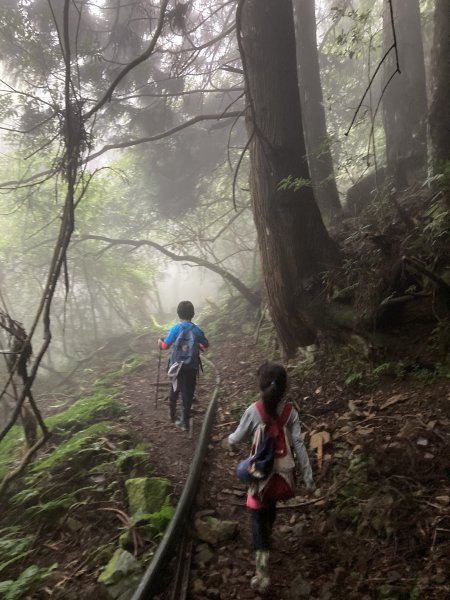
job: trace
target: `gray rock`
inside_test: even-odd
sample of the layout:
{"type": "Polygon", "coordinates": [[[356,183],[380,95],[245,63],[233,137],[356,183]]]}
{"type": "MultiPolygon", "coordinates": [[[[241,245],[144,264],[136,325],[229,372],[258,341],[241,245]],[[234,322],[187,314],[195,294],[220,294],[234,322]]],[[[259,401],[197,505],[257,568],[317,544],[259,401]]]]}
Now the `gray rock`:
{"type": "Polygon", "coordinates": [[[138,560],[130,553],[123,549],[119,548],[115,552],[110,560],[98,577],[98,582],[104,584],[109,597],[115,600],[128,600],[132,597],[134,590],[139,583],[142,571],[142,567],[138,560]]]}
{"type": "Polygon", "coordinates": [[[209,544],[214,546],[220,543],[231,539],[235,536],[237,528],[237,522],[231,521],[222,521],[216,518],[209,516],[202,518],[197,518],[195,521],[195,528],[199,539],[209,544]]]}
{"type": "Polygon", "coordinates": [[[305,525],[305,523],[303,522],[297,522],[292,528],[292,534],[296,537],[300,537],[302,536],[305,525]]]}
{"type": "Polygon", "coordinates": [[[206,587],[204,583],[200,578],[196,578],[193,582],[192,586],[192,590],[194,594],[199,594],[205,592],[206,588],[206,587]]]}
{"type": "Polygon", "coordinates": [[[208,587],[216,587],[221,585],[222,583],[222,576],[220,572],[216,571],[213,571],[208,574],[208,578],[207,581],[208,587]]]}
{"type": "Polygon", "coordinates": [[[198,565],[204,566],[212,561],[214,557],[214,554],[209,547],[208,544],[200,544],[196,549],[196,553],[194,558],[194,562],[198,565]]]}

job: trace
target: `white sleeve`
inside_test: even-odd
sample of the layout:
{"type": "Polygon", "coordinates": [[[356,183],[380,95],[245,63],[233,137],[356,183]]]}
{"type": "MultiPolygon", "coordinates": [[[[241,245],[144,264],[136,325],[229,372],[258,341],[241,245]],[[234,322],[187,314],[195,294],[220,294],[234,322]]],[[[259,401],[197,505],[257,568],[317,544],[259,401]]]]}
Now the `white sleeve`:
{"type": "Polygon", "coordinates": [[[294,409],[292,409],[287,425],[295,451],[302,473],[303,478],[305,485],[309,488],[314,486],[312,471],[307,451],[303,440],[301,436],[301,430],[298,412],[294,409]]]}
{"type": "Polygon", "coordinates": [[[251,439],[255,426],[254,412],[253,405],[250,405],[246,410],[242,416],[239,424],[235,431],[229,435],[228,439],[230,446],[241,442],[245,440],[251,439]]]}

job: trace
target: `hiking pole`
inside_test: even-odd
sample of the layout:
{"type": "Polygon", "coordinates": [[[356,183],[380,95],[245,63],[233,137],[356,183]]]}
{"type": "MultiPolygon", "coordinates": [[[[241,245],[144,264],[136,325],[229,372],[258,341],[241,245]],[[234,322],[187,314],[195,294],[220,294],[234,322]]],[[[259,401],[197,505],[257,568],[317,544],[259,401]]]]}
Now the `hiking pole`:
{"type": "Polygon", "coordinates": [[[157,375],[156,388],[155,393],[154,408],[157,409],[158,405],[158,396],[159,394],[160,376],[161,359],[162,351],[160,345],[159,347],[158,366],[157,371],[157,375]]]}

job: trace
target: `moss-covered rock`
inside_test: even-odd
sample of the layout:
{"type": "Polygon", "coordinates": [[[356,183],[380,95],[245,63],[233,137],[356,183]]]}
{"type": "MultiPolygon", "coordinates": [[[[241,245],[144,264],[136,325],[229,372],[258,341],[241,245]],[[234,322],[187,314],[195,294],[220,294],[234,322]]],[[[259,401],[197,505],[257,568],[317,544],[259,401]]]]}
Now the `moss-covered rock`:
{"type": "Polygon", "coordinates": [[[113,555],[98,577],[98,581],[106,585],[111,585],[116,583],[128,575],[133,573],[140,572],[142,568],[138,560],[129,552],[120,548],[115,551],[113,555]]]}
{"type": "Polygon", "coordinates": [[[134,590],[139,583],[142,571],[142,567],[139,561],[129,552],[119,547],[114,553],[112,557],[100,574],[97,581],[105,585],[110,597],[114,599],[127,600],[132,597],[134,590]]]}
{"type": "MultiPolygon", "coordinates": [[[[131,519],[132,523],[136,527],[140,537],[148,541],[152,541],[159,537],[164,531],[172,518],[175,511],[172,505],[170,496],[167,496],[165,504],[160,511],[153,513],[139,513],[136,517],[131,519]]],[[[124,543],[127,543],[127,537],[123,536],[124,543]]],[[[126,547],[122,544],[123,547],[126,547]]]]}
{"type": "Polygon", "coordinates": [[[133,538],[131,530],[127,529],[125,532],[120,535],[119,540],[119,544],[122,549],[129,551],[133,550],[134,548],[133,538]]]}
{"type": "Polygon", "coordinates": [[[171,488],[170,482],[166,479],[158,477],[141,477],[139,478],[128,479],[125,483],[128,496],[129,511],[134,523],[139,524],[140,520],[147,521],[149,516],[160,512],[163,508],[168,506],[167,498],[170,494],[171,488]]]}
{"type": "Polygon", "coordinates": [[[237,522],[231,521],[223,521],[211,516],[207,516],[205,517],[196,519],[195,524],[196,531],[199,539],[213,546],[233,538],[234,537],[238,526],[237,522]]]}

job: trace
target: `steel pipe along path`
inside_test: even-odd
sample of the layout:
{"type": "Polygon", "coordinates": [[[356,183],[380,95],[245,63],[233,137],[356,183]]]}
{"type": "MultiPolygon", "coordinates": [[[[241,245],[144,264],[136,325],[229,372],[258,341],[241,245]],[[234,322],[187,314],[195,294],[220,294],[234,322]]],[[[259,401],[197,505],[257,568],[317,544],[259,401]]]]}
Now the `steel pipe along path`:
{"type": "Polygon", "coordinates": [[[172,518],[150,564],[147,568],[140,583],[131,600],[151,600],[155,594],[161,591],[160,586],[162,575],[162,571],[168,563],[182,537],[186,519],[189,513],[196,495],[201,474],[203,461],[205,457],[215,415],[219,391],[220,379],[213,363],[202,356],[203,361],[212,368],[216,376],[214,390],[206,412],[200,434],[186,482],[172,518]]]}

